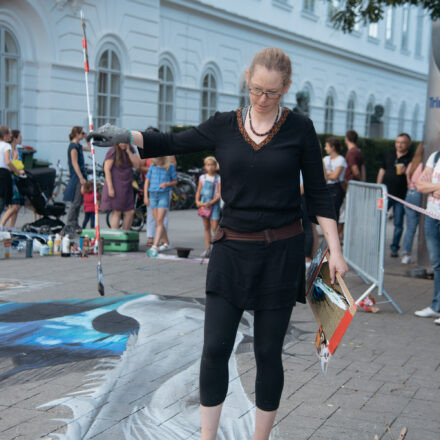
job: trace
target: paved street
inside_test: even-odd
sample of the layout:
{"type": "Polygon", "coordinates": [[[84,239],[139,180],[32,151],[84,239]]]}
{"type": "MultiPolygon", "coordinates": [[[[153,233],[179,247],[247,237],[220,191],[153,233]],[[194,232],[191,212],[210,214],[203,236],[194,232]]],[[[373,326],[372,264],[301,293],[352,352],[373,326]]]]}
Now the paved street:
{"type": "MultiPolygon", "coordinates": [[[[207,266],[192,262],[153,260],[139,253],[103,255],[106,298],[97,297],[96,257],[86,259],[36,256],[25,260],[23,253],[14,253],[10,260],[0,261],[0,436],[0,440],[50,438],[85,439],[198,439],[197,372],[202,340],[204,284],[207,266]]],[[[409,278],[404,274],[408,268],[389,258],[387,250],[385,287],[405,313],[400,316],[390,304],[379,305],[381,312],[374,314],[359,311],[330,363],[327,377],[323,376],[313,347],[316,324],[308,305],[295,307],[284,348],[285,386],[273,438],[280,440],[358,440],[389,439],[387,423],[396,439],[403,425],[408,427],[407,440],[440,440],[440,327],[433,324],[433,320],[416,318],[412,311],[430,305],[433,284],[431,280],[409,278]]],[[[230,390],[226,402],[219,440],[250,440],[254,418],[254,393],[255,365],[252,349],[252,316],[246,313],[239,331],[239,341],[230,365],[230,390]]],[[[170,233],[173,245],[194,247],[193,255],[199,255],[202,249],[202,226],[194,211],[171,212],[170,233]]],[[[352,270],[346,277],[346,283],[356,299],[367,287],[352,270]]]]}

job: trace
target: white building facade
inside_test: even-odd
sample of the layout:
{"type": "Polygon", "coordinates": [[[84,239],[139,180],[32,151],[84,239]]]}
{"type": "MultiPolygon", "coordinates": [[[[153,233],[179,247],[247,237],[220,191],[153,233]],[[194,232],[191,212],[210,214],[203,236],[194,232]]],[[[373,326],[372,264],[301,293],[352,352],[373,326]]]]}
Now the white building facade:
{"type": "Polygon", "coordinates": [[[384,137],[393,138],[398,132],[407,131],[415,140],[422,137],[425,108],[431,22],[425,12],[415,7],[389,9],[380,23],[367,26],[360,25],[352,34],[346,35],[332,28],[328,18],[339,1],[306,0],[0,0],[0,123],[23,130],[24,143],[37,148],[39,158],[52,161],[65,160],[69,132],[74,125],[88,126],[87,120],[80,18],[79,11],[83,10],[86,18],[89,53],[91,103],[96,126],[109,121],[128,128],[141,129],[156,125],[164,131],[177,124],[196,125],[214,112],[234,109],[246,102],[244,73],[254,54],[263,47],[281,47],[293,60],[293,84],[283,104],[293,108],[298,90],[307,90],[311,98],[311,116],[318,132],[343,134],[349,127],[368,137],[371,116],[377,103],[384,107],[384,137]]]}

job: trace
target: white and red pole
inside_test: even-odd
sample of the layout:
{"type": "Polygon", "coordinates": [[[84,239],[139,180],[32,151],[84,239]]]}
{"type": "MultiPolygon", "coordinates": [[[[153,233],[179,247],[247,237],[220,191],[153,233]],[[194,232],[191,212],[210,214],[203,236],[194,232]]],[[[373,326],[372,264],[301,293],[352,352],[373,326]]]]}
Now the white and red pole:
{"type": "MultiPolygon", "coordinates": [[[[98,245],[98,265],[97,269],[98,275],[98,291],[103,297],[104,293],[103,275],[101,263],[102,249],[100,233],[99,216],[99,212],[97,200],[96,174],[95,155],[95,149],[94,147],[93,138],[91,138],[90,143],[91,147],[92,159],[93,181],[94,199],[95,221],[95,238],[98,245]]],[[[89,67],[86,34],[86,28],[83,11],[81,11],[81,21],[83,38],[82,43],[84,59],[85,81],[86,89],[87,107],[89,127],[89,132],[93,132],[93,121],[90,106],[90,100],[88,80],[89,67]]]]}

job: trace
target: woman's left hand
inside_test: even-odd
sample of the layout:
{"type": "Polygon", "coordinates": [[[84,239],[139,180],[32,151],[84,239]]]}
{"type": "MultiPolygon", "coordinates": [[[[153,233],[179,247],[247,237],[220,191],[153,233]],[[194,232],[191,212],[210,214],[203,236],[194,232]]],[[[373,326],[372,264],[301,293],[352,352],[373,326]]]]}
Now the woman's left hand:
{"type": "Polygon", "coordinates": [[[335,273],[337,272],[343,277],[345,276],[348,270],[348,267],[342,254],[332,254],[330,255],[329,264],[331,283],[334,284],[335,282],[335,273]]]}
{"type": "Polygon", "coordinates": [[[163,182],[159,185],[161,186],[159,187],[164,189],[168,187],[168,185],[169,187],[168,182],[163,182]]]}

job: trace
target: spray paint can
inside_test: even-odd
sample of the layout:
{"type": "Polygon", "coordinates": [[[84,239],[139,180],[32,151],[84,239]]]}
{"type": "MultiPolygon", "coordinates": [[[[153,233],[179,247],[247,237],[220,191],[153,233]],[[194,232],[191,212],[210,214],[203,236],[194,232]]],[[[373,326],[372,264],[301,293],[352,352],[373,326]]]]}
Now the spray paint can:
{"type": "Polygon", "coordinates": [[[71,242],[68,234],[67,234],[63,237],[61,247],[61,256],[64,257],[69,257],[71,256],[71,252],[70,248],[71,242]]]}
{"type": "Polygon", "coordinates": [[[33,239],[31,238],[27,238],[26,241],[25,254],[26,258],[32,258],[33,246],[33,239]]]}

